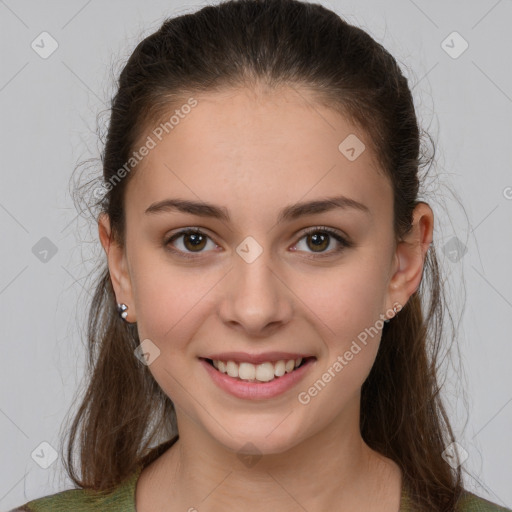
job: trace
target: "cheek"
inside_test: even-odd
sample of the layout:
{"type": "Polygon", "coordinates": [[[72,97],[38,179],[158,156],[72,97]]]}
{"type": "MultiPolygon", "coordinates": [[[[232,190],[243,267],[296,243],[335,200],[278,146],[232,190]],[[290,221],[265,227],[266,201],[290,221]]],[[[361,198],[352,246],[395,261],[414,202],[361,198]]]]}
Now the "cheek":
{"type": "Polygon", "coordinates": [[[346,266],[336,270],[332,269],[328,272],[303,277],[295,284],[294,289],[303,302],[308,306],[304,311],[311,311],[311,317],[315,324],[323,326],[322,330],[328,337],[346,341],[375,324],[381,313],[385,287],[378,269],[371,268],[367,265],[346,266]]]}
{"type": "Polygon", "coordinates": [[[382,278],[382,269],[359,258],[359,262],[339,268],[335,271],[302,280],[298,283],[297,296],[305,298],[304,302],[308,307],[303,309],[317,330],[323,343],[319,353],[325,356],[321,370],[324,381],[329,381],[327,393],[323,394],[325,400],[336,400],[342,403],[355,396],[366,379],[375,361],[379,346],[384,323],[380,316],[385,311],[381,309],[385,288],[382,278]]]}
{"type": "Polygon", "coordinates": [[[224,272],[207,271],[199,266],[189,267],[172,262],[166,255],[152,250],[145,251],[141,249],[133,256],[132,280],[134,287],[134,298],[136,306],[137,324],[140,340],[149,339],[155,343],[165,357],[166,364],[171,368],[178,359],[189,358],[194,345],[189,342],[207,318],[212,315],[213,302],[216,294],[216,286],[221,285],[224,272]]]}
{"type": "Polygon", "coordinates": [[[191,274],[176,272],[159,272],[155,270],[150,273],[146,273],[143,280],[137,283],[135,296],[137,315],[137,322],[145,337],[153,337],[163,343],[170,339],[177,340],[183,339],[181,335],[186,327],[202,307],[207,299],[208,292],[215,282],[206,275],[199,278],[191,274]]]}
{"type": "Polygon", "coordinates": [[[219,279],[206,275],[200,277],[196,274],[173,269],[168,266],[154,266],[149,271],[145,271],[136,282],[137,329],[141,341],[148,339],[158,347],[159,356],[149,365],[148,369],[157,383],[172,400],[186,409],[190,406],[190,391],[186,391],[190,385],[190,364],[195,355],[192,351],[194,347],[190,342],[207,313],[209,293],[219,279]]]}

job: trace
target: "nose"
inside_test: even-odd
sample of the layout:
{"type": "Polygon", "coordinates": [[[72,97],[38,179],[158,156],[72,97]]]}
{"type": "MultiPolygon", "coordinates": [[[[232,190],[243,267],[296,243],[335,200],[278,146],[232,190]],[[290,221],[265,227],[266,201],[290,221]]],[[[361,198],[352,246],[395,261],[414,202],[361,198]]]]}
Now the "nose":
{"type": "Polygon", "coordinates": [[[284,278],[272,266],[264,251],[256,260],[249,263],[240,258],[236,258],[233,267],[225,281],[219,311],[219,315],[222,321],[231,328],[244,332],[247,336],[256,337],[266,337],[290,321],[293,313],[293,294],[286,284],[284,278]]]}

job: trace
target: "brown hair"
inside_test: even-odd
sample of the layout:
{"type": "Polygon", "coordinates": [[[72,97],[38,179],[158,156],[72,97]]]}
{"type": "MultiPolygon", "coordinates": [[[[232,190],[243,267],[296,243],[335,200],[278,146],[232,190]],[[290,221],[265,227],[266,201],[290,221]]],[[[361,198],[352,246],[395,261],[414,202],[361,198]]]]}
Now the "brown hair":
{"type": "MultiPolygon", "coordinates": [[[[148,127],[193,94],[266,84],[271,87],[296,86],[311,91],[320,103],[343,114],[368,133],[378,159],[394,190],[394,232],[398,241],[411,229],[412,211],[418,202],[419,170],[433,161],[421,154],[421,135],[409,86],[395,59],[363,30],[351,25],[323,6],[294,0],[231,0],[170,19],[138,44],[120,74],[117,92],[112,101],[108,131],[102,159],[104,184],[113,183],[112,179],[127,162],[148,127]]],[[[403,482],[418,510],[440,511],[453,510],[462,489],[460,469],[452,470],[440,455],[454,437],[440,397],[437,370],[438,356],[443,336],[443,314],[446,306],[436,254],[432,245],[427,252],[421,284],[395,319],[385,325],[375,363],[362,389],[360,432],[369,446],[398,463],[403,473],[403,482]]],[[[127,325],[119,318],[107,264],[103,265],[97,282],[88,318],[89,383],[69,431],[66,468],[73,481],[81,487],[102,490],[113,488],[131,472],[144,456],[154,458],[161,452],[149,451],[153,444],[177,437],[174,405],[133,352],[140,343],[135,324],[127,325]],[[78,441],[81,477],[76,473],[73,459],[74,445],[78,441]]],[[[113,185],[94,206],[109,216],[114,240],[124,246],[124,190],[134,171],[113,185]]]]}

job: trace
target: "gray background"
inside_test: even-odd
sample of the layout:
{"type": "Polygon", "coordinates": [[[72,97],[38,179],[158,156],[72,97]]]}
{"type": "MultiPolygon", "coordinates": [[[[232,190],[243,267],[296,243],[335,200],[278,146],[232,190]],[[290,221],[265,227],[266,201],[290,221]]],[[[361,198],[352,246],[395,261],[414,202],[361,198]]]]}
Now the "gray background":
{"type": "MultiPolygon", "coordinates": [[[[42,441],[59,451],[65,416],[80,385],[84,367],[83,319],[90,296],[88,275],[102,254],[95,225],[77,215],[67,185],[78,162],[98,157],[101,145],[95,132],[103,133],[108,119],[105,110],[113,90],[113,79],[139,40],[158,28],[164,17],[195,11],[201,4],[155,1],[30,1],[0,0],[0,104],[1,108],[0,255],[0,320],[2,343],[0,402],[1,452],[0,461],[0,510],[7,510],[26,501],[71,487],[59,459],[45,470],[36,461],[50,460],[51,450],[42,441]],[[44,60],[30,45],[45,30],[59,43],[56,51],[44,60]],[[41,252],[50,242],[57,250],[56,254],[41,252]]],[[[447,366],[446,396],[458,441],[469,456],[464,462],[466,486],[495,502],[512,507],[511,460],[512,393],[510,320],[512,311],[512,176],[510,160],[512,108],[511,24],[512,4],[510,0],[455,1],[397,0],[384,2],[331,0],[320,2],[365,29],[396,57],[411,82],[421,123],[434,137],[437,149],[437,179],[428,179],[427,197],[436,215],[435,243],[451,290],[449,297],[459,329],[460,360],[455,353],[453,366],[447,366]],[[449,35],[455,31],[470,45],[461,55],[463,40],[449,35]],[[461,375],[459,361],[465,366],[461,375]]],[[[88,166],[91,173],[100,173],[99,160],[88,166]]]]}

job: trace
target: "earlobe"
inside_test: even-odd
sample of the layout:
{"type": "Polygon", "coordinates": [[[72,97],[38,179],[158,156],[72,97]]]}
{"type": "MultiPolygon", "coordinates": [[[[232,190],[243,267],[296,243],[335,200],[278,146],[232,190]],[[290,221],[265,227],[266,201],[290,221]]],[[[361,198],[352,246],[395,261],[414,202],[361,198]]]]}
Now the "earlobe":
{"type": "MultiPolygon", "coordinates": [[[[110,276],[117,303],[124,303],[130,306],[130,311],[129,316],[133,317],[135,312],[135,307],[132,295],[132,290],[131,281],[127,266],[125,250],[113,238],[111,231],[109,218],[107,214],[103,213],[99,216],[98,225],[98,230],[101,243],[106,254],[110,276]]],[[[128,321],[133,323],[134,319],[125,318],[128,321]]]]}
{"type": "Polygon", "coordinates": [[[421,202],[417,204],[413,213],[413,224],[411,230],[406,236],[403,241],[399,242],[396,249],[396,270],[390,281],[390,293],[392,301],[399,302],[403,307],[410,297],[419,287],[421,282],[426,254],[432,241],[434,220],[433,213],[428,204],[421,202]]]}

